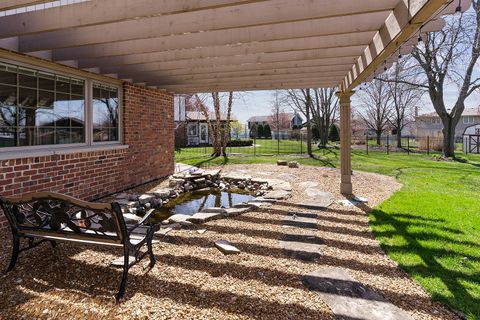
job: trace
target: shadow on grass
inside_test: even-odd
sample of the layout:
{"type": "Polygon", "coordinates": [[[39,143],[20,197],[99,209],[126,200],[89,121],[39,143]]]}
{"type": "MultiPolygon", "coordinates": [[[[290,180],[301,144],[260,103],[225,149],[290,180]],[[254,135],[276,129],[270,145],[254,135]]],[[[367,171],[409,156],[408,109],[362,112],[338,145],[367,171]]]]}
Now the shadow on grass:
{"type": "Polygon", "coordinates": [[[401,257],[405,260],[397,259],[399,266],[422,284],[429,283],[431,295],[434,299],[445,303],[453,308],[462,310],[474,319],[480,319],[480,300],[477,296],[473,296],[471,292],[476,284],[480,283],[480,272],[474,272],[475,264],[480,263],[480,257],[468,254],[456,249],[432,247],[432,242],[438,242],[440,246],[441,242],[451,243],[464,247],[480,247],[477,243],[458,240],[441,234],[447,231],[454,234],[464,234],[461,230],[446,228],[443,219],[434,219],[421,217],[404,213],[387,213],[381,210],[375,209],[371,213],[371,224],[375,235],[379,240],[382,247],[388,255],[395,257],[401,257]],[[442,259],[446,259],[459,261],[463,265],[455,270],[444,266],[442,259]],[[426,231],[411,231],[412,221],[421,227],[426,231]],[[412,263],[407,260],[412,256],[420,259],[422,263],[412,263]],[[393,237],[401,237],[402,241],[392,244],[393,237]],[[436,281],[440,282],[438,285],[432,284],[436,281]],[[470,291],[466,289],[470,287],[470,291]]]}

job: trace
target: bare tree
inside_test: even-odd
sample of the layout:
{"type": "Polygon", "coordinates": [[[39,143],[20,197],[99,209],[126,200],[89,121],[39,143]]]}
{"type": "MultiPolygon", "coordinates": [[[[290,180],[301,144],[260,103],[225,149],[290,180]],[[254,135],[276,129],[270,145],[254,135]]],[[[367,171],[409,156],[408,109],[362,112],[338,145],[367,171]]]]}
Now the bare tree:
{"type": "Polygon", "coordinates": [[[443,124],[443,156],[448,157],[455,157],[455,130],[465,108],[465,100],[480,87],[480,78],[474,70],[480,55],[480,3],[476,0],[472,0],[473,14],[467,12],[456,18],[448,18],[446,27],[441,31],[428,34],[424,42],[414,48],[412,55],[418,63],[427,81],[427,85],[418,85],[427,91],[433,105],[443,124]],[[446,106],[444,94],[447,85],[458,85],[458,95],[455,103],[450,111],[446,106]]]}
{"type": "Polygon", "coordinates": [[[212,156],[227,156],[226,150],[230,135],[230,124],[234,95],[233,91],[228,93],[228,99],[226,109],[225,125],[222,125],[222,99],[219,92],[212,92],[210,95],[213,102],[213,107],[215,118],[215,125],[212,124],[210,109],[206,105],[205,99],[202,99],[199,95],[195,95],[196,99],[196,109],[202,113],[206,120],[208,127],[210,140],[212,144],[213,148],[212,156]]]}
{"type": "Polygon", "coordinates": [[[280,100],[278,90],[275,93],[275,99],[272,105],[271,114],[268,121],[271,127],[277,134],[277,139],[280,139],[279,134],[280,130],[289,128],[289,125],[291,120],[286,113],[283,105],[280,100]]]}
{"type": "Polygon", "coordinates": [[[418,103],[425,92],[417,86],[409,84],[408,82],[413,82],[410,65],[412,60],[407,57],[399,60],[391,72],[387,76],[390,81],[388,83],[388,88],[392,104],[392,109],[389,120],[391,125],[396,131],[397,147],[402,149],[402,132],[406,126],[414,120],[414,113],[418,103]]]}
{"type": "Polygon", "coordinates": [[[370,83],[369,83],[365,89],[361,91],[359,97],[362,104],[359,114],[363,119],[368,128],[374,130],[376,134],[377,145],[381,145],[381,137],[383,133],[387,128],[389,123],[389,118],[391,114],[392,108],[390,91],[387,83],[381,80],[375,79],[370,83]]]}
{"type": "Polygon", "coordinates": [[[330,128],[337,119],[339,106],[338,99],[335,94],[337,90],[334,88],[317,88],[315,89],[288,90],[284,99],[294,109],[300,112],[309,119],[308,114],[309,112],[311,120],[319,132],[321,146],[326,147],[328,140],[328,133],[330,128]]]}

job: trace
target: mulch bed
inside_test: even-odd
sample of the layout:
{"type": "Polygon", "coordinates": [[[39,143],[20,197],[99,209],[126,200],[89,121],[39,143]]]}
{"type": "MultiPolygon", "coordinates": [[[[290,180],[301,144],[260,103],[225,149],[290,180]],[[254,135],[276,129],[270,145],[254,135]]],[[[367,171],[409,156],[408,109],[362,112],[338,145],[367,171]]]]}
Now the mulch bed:
{"type": "MultiPolygon", "coordinates": [[[[146,270],[148,259],[131,269],[125,302],[115,305],[113,295],[118,287],[121,270],[112,268],[109,263],[120,255],[120,250],[68,244],[60,244],[55,250],[45,245],[22,254],[14,271],[0,277],[0,319],[67,319],[269,319],[334,319],[332,312],[316,294],[307,290],[301,282],[302,275],[323,267],[342,267],[359,281],[385,296],[390,301],[408,312],[417,319],[457,319],[454,315],[441,305],[432,301],[421,287],[396,266],[383,252],[371,232],[366,213],[372,207],[386,199],[401,186],[390,177],[356,172],[353,179],[356,193],[369,199],[369,205],[362,207],[345,207],[335,204],[325,211],[318,212],[319,236],[327,246],[316,261],[301,261],[284,256],[277,242],[289,230],[281,225],[283,218],[292,211],[309,212],[289,205],[277,205],[230,219],[212,221],[199,227],[208,231],[200,234],[194,230],[178,230],[171,233],[159,244],[153,246],[158,262],[153,270],[146,270]],[[240,249],[242,254],[224,256],[212,244],[219,239],[227,240],[240,249]]],[[[268,177],[289,180],[294,188],[292,202],[305,200],[304,191],[298,184],[307,181],[319,182],[318,188],[333,193],[336,199],[344,199],[339,193],[339,170],[328,168],[304,167],[297,170],[270,165],[227,166],[226,169],[249,174],[256,172],[268,177]]],[[[0,246],[0,268],[5,268],[10,256],[10,239],[4,234],[0,246]]]]}

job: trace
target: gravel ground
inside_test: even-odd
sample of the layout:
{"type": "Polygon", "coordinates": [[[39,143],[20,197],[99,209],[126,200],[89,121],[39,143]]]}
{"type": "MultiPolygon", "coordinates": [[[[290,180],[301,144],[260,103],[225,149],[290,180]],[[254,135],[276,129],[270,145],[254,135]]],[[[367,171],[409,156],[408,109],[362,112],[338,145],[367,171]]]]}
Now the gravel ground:
{"type": "MultiPolygon", "coordinates": [[[[319,213],[319,235],[327,245],[318,261],[307,262],[286,258],[278,246],[278,239],[288,230],[280,224],[284,216],[293,210],[309,212],[285,205],[248,213],[233,219],[213,221],[199,227],[209,230],[202,235],[191,229],[174,231],[160,243],[154,246],[158,264],[151,271],[146,270],[148,259],[131,268],[125,303],[115,305],[113,295],[117,290],[121,270],[110,267],[110,262],[120,255],[120,251],[90,246],[82,246],[63,243],[52,250],[47,244],[22,254],[14,271],[0,278],[0,319],[64,319],[68,318],[87,319],[334,319],[333,314],[321,299],[302,285],[300,276],[323,267],[342,267],[359,281],[384,295],[388,300],[407,311],[417,319],[455,319],[454,315],[441,305],[431,301],[425,291],[387,258],[372,235],[365,212],[370,208],[344,207],[334,204],[329,210],[319,213]],[[228,240],[243,252],[238,255],[224,256],[213,246],[213,242],[220,239],[228,240]]],[[[306,181],[319,182],[319,189],[333,193],[336,199],[344,199],[339,193],[339,170],[328,168],[304,167],[297,169],[267,165],[227,166],[225,170],[289,180],[294,188],[292,202],[304,200],[304,188],[299,184],[306,181]]],[[[355,172],[353,179],[356,194],[369,198],[369,206],[375,206],[387,198],[401,186],[391,178],[379,175],[355,172]]],[[[10,256],[10,240],[3,236],[0,246],[0,268],[5,268],[10,256]]]]}

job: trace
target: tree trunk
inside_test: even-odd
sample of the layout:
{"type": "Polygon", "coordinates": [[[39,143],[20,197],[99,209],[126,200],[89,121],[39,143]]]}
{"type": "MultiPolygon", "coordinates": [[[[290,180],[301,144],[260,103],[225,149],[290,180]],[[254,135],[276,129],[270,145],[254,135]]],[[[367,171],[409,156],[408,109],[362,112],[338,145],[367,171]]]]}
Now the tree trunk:
{"type": "Polygon", "coordinates": [[[444,120],[443,137],[444,137],[443,144],[443,156],[446,157],[454,157],[455,155],[455,131],[456,125],[453,120],[454,119],[450,118],[445,121],[444,120]]]}
{"type": "Polygon", "coordinates": [[[376,142],[379,147],[381,144],[381,139],[382,131],[377,130],[376,133],[376,142]]]}
{"type": "Polygon", "coordinates": [[[227,117],[225,126],[223,134],[222,149],[222,155],[226,157],[227,155],[227,144],[230,139],[230,130],[231,132],[230,125],[231,115],[233,100],[233,92],[229,92],[229,98],[227,108],[227,117]]]}
{"type": "Polygon", "coordinates": [[[397,143],[397,148],[402,148],[402,142],[401,138],[402,138],[401,130],[397,129],[397,135],[396,133],[397,143]]]}
{"type": "Polygon", "coordinates": [[[312,150],[311,131],[311,121],[310,112],[312,104],[311,96],[310,93],[310,89],[307,89],[307,99],[306,108],[307,128],[307,153],[311,158],[313,155],[312,150]]]}

